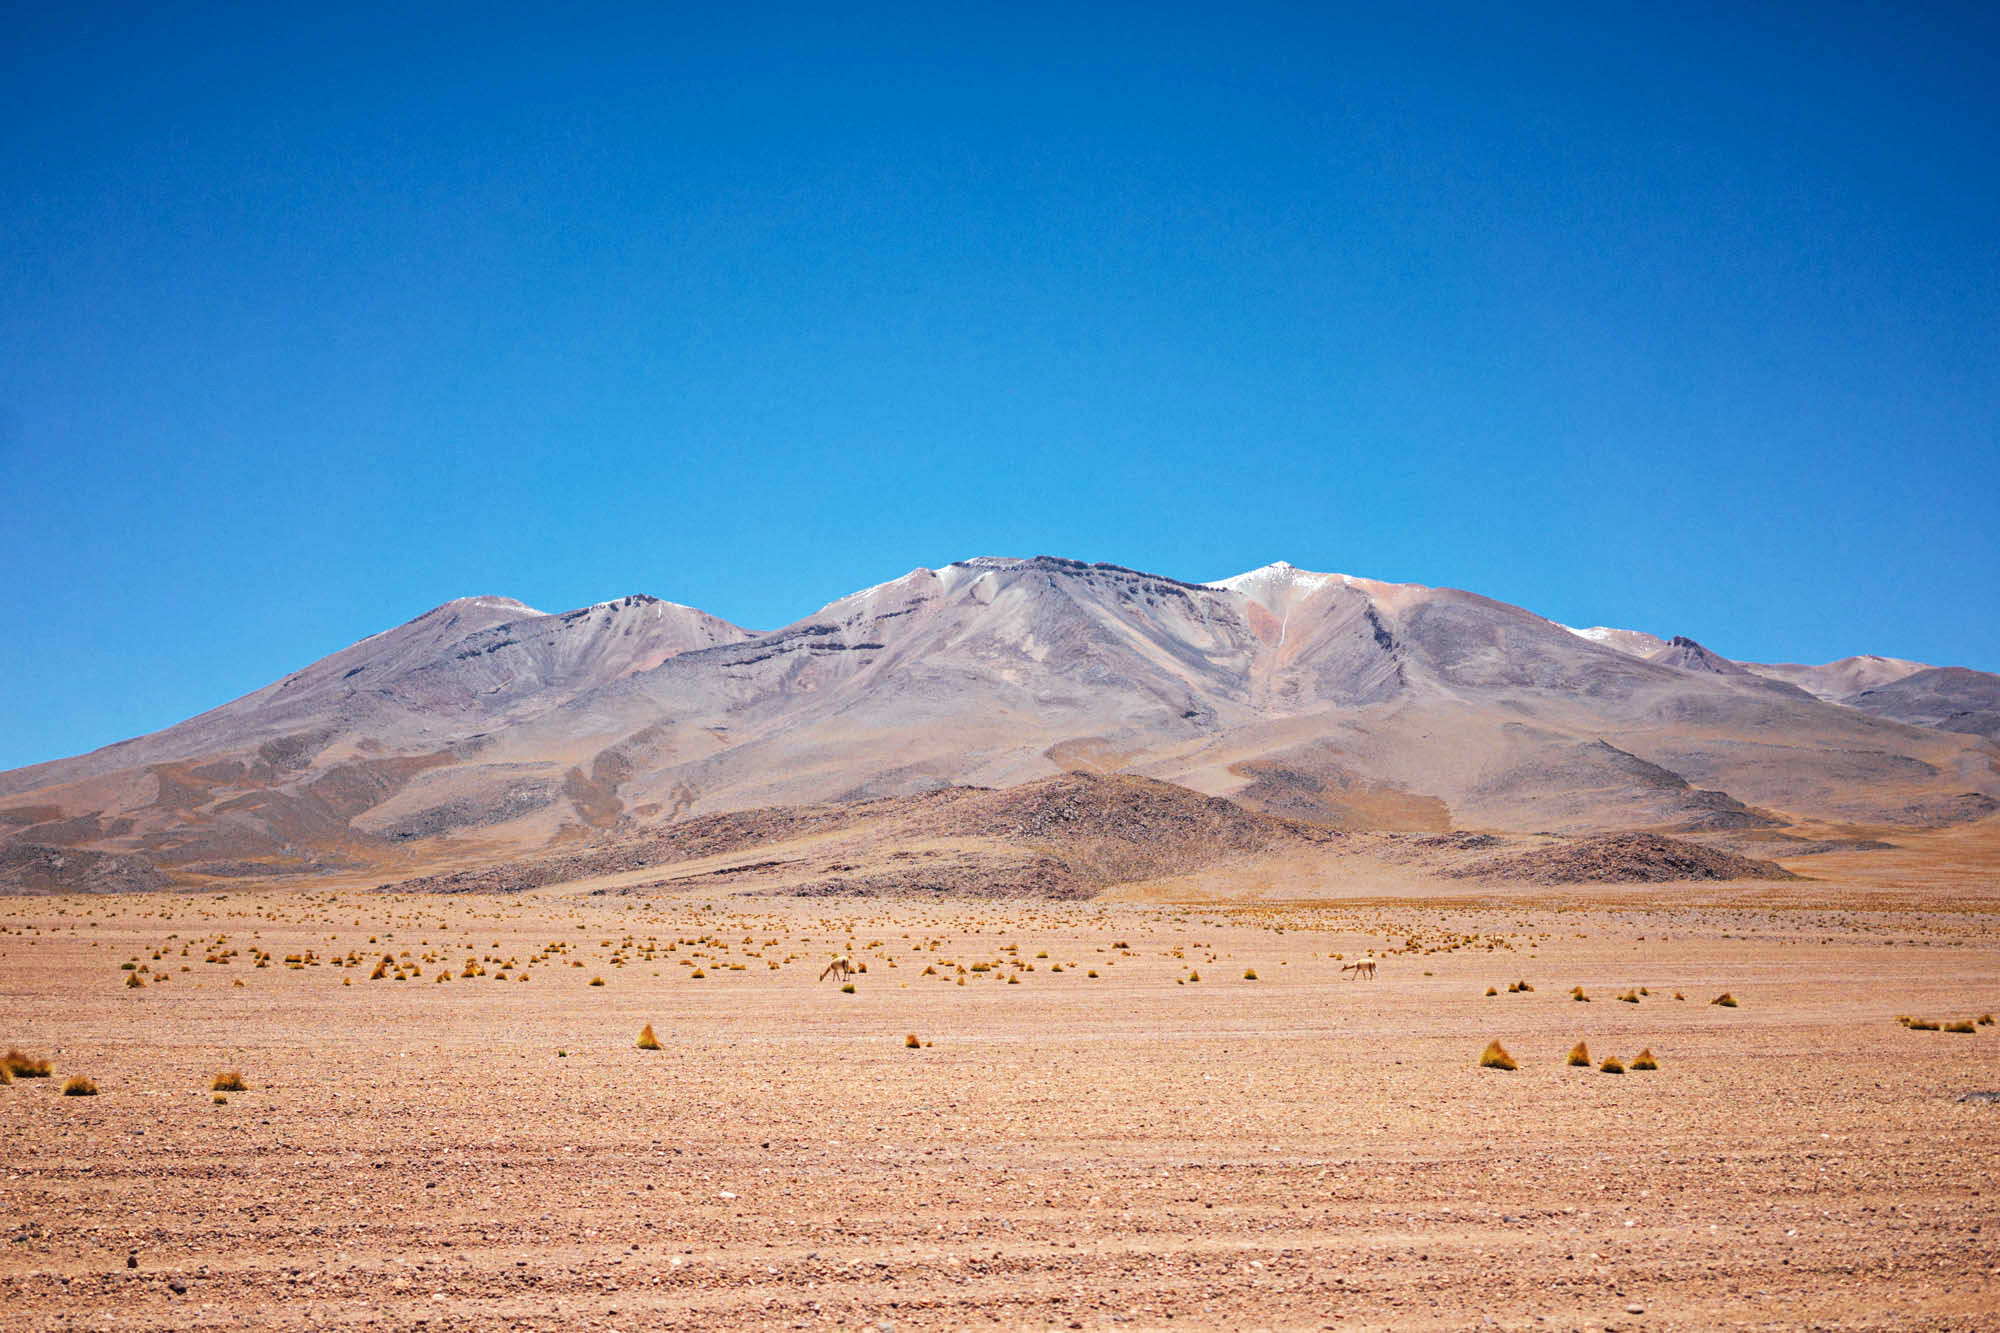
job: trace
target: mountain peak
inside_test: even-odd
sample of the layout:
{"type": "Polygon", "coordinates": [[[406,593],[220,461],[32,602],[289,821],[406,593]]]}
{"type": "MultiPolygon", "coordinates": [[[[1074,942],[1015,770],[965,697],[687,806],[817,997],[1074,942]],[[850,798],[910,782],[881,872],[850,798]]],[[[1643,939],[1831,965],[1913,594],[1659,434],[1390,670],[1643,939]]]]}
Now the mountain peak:
{"type": "Polygon", "coordinates": [[[423,614],[427,616],[449,611],[473,609],[514,613],[526,616],[539,616],[545,613],[514,598],[497,595],[477,595],[456,598],[446,602],[423,614]]]}

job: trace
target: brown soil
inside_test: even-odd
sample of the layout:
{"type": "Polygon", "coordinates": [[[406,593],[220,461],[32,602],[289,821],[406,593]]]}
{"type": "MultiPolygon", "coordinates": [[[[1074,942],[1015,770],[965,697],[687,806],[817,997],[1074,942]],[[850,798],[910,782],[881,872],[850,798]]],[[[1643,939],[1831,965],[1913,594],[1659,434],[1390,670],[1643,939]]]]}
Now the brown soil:
{"type": "Polygon", "coordinates": [[[2000,1006],[2000,919],[1989,858],[1954,878],[1901,851],[1873,889],[1822,880],[1541,892],[1520,887],[1290,905],[870,902],[661,895],[594,897],[578,886],[505,896],[299,893],[0,899],[0,1042],[53,1058],[55,1077],[0,1085],[9,1156],[0,1179],[0,1326],[14,1328],[1108,1328],[1966,1328],[2000,1324],[1992,1203],[2000,1166],[2000,1109],[1964,1095],[2000,1089],[1999,1030],[1913,1032],[1896,1015],[1961,1020],[2000,1006]],[[1564,1063],[1579,1039],[1600,1059],[1652,1050],[1661,1069],[1615,1076],[1564,1063]],[[850,995],[814,979],[836,953],[867,967],[850,995]],[[1378,981],[1347,980],[1340,967],[1364,951],[1381,960],[1378,981]],[[240,1067],[249,1088],[215,1104],[211,1077],[240,1067]],[[1520,1062],[1512,1074],[1476,1066],[1495,1038],[1520,1062]],[[368,980],[384,953],[422,975],[368,980]],[[95,1078],[100,1096],[61,1097],[71,1074],[95,1078]],[[635,1048],[650,1023],[665,1049],[635,1048]]]}

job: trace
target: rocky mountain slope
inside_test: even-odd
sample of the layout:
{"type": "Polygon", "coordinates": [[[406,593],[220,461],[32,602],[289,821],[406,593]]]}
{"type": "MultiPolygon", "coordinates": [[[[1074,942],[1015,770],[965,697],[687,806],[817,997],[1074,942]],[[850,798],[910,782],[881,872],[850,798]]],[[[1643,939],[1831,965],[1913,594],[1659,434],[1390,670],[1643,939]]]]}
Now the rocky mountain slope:
{"type": "MultiPolygon", "coordinates": [[[[1138,774],[1322,829],[1726,832],[1796,826],[1926,827],[1983,817],[2000,808],[2000,753],[1985,732],[1944,726],[1936,689],[1860,703],[1897,686],[1893,666],[1765,667],[1729,662],[1689,639],[1567,628],[1472,593],[1269,566],[1211,584],[1049,557],[975,559],[910,574],[838,600],[796,624],[757,635],[687,607],[638,596],[551,616],[502,598],[462,599],[341,651],[257,692],[167,730],[82,756],[0,775],[0,845],[108,853],[126,875],[152,868],[182,884],[290,875],[382,878],[628,840],[649,830],[731,811],[848,803],[967,786],[1005,788],[1067,771],[1138,774]]],[[[30,850],[14,857],[46,879],[50,857],[30,850]]],[[[1951,677],[1946,694],[1977,687],[1951,677]]]]}

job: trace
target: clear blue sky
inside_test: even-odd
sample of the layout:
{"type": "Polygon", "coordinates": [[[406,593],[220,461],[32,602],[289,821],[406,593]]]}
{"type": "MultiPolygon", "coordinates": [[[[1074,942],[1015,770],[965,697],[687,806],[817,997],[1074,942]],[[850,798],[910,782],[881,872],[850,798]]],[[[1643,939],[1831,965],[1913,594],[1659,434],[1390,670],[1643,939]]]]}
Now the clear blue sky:
{"type": "Polygon", "coordinates": [[[968,555],[1054,553],[1208,580],[1269,561],[1474,589],[1566,621],[1688,633],[1732,657],[1818,661],[1866,650],[2000,670],[2000,23],[1992,6],[1495,6],[765,7],[718,5],[383,7],[302,10],[289,6],[15,6],[0,62],[0,768],[61,756],[169,724],[456,595],[501,592],[555,610],[641,590],[769,628],[856,587],[968,555]]]}

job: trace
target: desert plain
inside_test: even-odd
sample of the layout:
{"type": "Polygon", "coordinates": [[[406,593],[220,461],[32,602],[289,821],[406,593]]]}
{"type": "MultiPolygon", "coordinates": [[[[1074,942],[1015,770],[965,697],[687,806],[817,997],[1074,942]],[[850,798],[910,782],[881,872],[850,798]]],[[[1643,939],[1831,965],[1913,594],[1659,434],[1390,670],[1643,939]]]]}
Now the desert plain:
{"type": "Polygon", "coordinates": [[[587,881],[510,894],[417,894],[349,888],[0,899],[0,1042],[50,1062],[52,1075],[0,1085],[0,1327],[41,1329],[318,1328],[1959,1328],[2000,1326],[2000,1102],[2000,1028],[1976,1020],[2000,1005],[2000,909],[1984,823],[1886,852],[1814,856],[1801,881],[1544,887],[1477,884],[1384,892],[1364,874],[1293,897],[1269,876],[1131,884],[1089,902],[986,902],[607,892],[587,881]],[[849,992],[822,971],[838,955],[862,967],[849,992]],[[1519,1068],[1481,1068],[1481,1050],[1497,1039],[1519,1068]],[[1365,955],[1379,964],[1373,981],[1341,970],[1365,955]],[[225,1070],[241,1071],[243,1091],[211,1091],[225,1070]],[[98,1094],[61,1095],[80,1074],[98,1094]]]}

